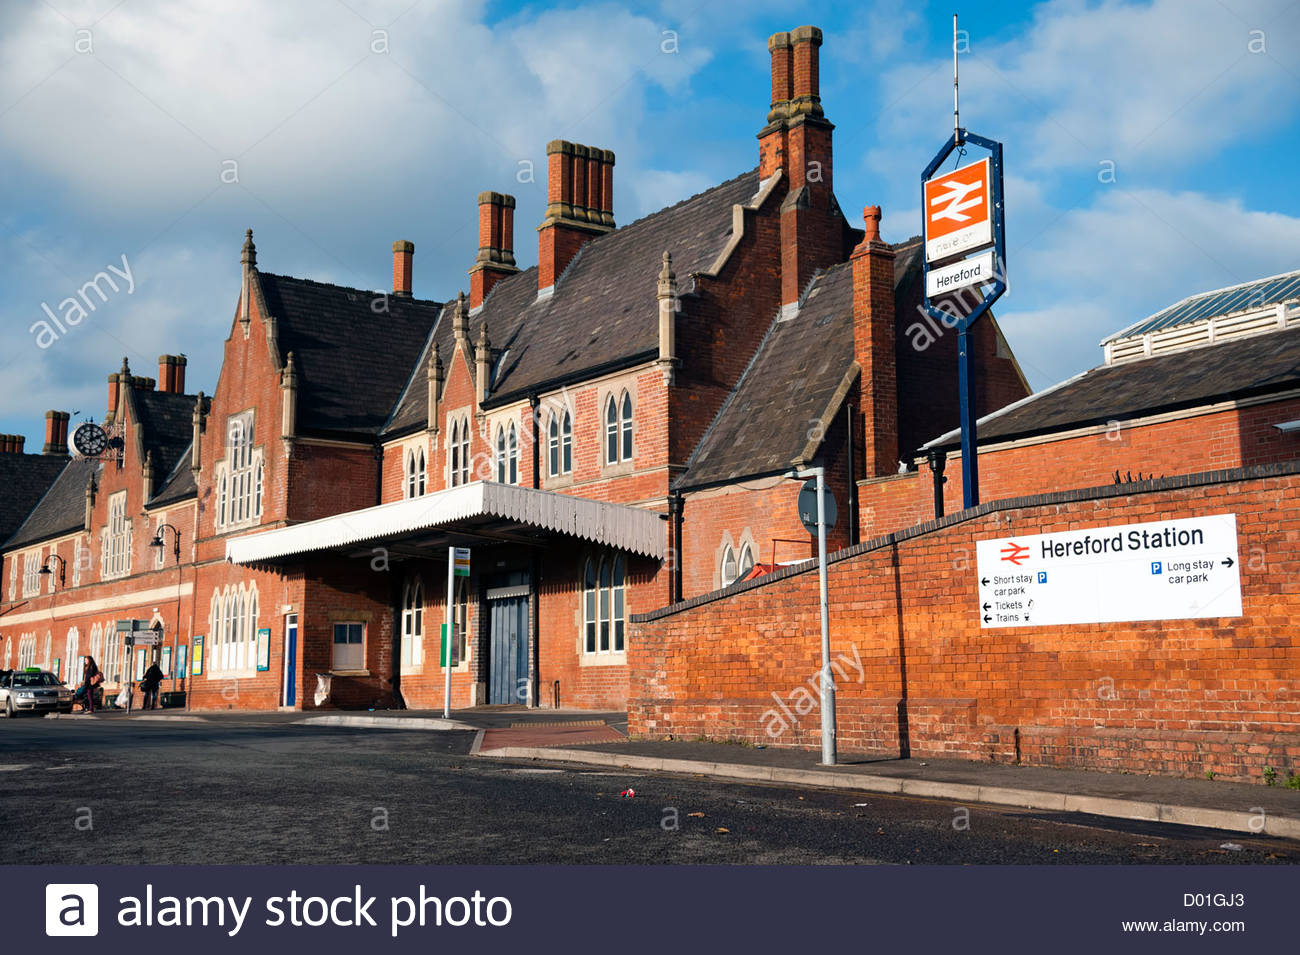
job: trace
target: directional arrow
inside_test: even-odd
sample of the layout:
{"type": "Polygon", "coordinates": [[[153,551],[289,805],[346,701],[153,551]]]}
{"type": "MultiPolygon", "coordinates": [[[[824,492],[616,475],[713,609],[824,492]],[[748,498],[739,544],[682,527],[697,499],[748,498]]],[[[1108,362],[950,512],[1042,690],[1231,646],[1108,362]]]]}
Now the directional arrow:
{"type": "Polygon", "coordinates": [[[992,618],[989,615],[985,614],[983,618],[984,623],[991,622],[992,618]]]}
{"type": "Polygon", "coordinates": [[[985,602],[982,606],[983,610],[987,611],[991,609],[991,605],[987,602],[985,602]]]}
{"type": "Polygon", "coordinates": [[[989,579],[986,577],[981,579],[981,584],[985,586],[989,585],[989,579]]]}
{"type": "Polygon", "coordinates": [[[1222,564],[1229,567],[1234,566],[1234,562],[1231,557],[1223,559],[1222,564]]]}

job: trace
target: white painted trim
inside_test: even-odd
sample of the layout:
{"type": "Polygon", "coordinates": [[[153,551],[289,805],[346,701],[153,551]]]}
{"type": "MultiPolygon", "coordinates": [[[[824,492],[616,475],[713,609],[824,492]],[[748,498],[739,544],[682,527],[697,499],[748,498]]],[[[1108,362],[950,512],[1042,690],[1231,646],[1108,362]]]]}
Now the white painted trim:
{"type": "Polygon", "coordinates": [[[180,585],[179,589],[174,585],[73,603],[42,610],[23,613],[6,614],[2,619],[6,628],[36,621],[65,618],[123,607],[129,607],[165,601],[174,601],[179,596],[188,596],[194,593],[194,583],[190,581],[180,585]]]}

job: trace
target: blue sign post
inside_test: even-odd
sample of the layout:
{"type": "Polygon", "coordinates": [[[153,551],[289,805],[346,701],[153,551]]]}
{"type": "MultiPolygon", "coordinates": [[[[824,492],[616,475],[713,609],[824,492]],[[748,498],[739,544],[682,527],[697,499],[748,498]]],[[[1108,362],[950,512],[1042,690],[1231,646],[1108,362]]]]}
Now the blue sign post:
{"type": "Polygon", "coordinates": [[[961,126],[958,99],[959,20],[953,15],[953,134],[922,172],[923,262],[924,307],[929,316],[950,329],[955,323],[958,331],[959,393],[964,508],[979,504],[979,487],[976,430],[975,370],[970,331],[976,322],[1006,290],[1006,257],[1002,143],[969,132],[961,126]],[[935,173],[953,151],[965,156],[967,143],[989,151],[988,158],[939,176],[935,173]],[[983,288],[979,301],[967,303],[961,290],[983,288]],[[962,258],[969,253],[983,250],[993,248],[993,262],[988,263],[985,254],[962,258]],[[931,298],[954,296],[938,308],[931,298]]]}

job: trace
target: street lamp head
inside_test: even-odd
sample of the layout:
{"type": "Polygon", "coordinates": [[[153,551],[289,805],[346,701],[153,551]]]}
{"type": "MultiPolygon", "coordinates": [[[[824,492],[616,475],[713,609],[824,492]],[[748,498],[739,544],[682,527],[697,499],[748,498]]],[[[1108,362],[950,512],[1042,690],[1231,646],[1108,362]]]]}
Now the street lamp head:
{"type": "Polygon", "coordinates": [[[38,573],[43,576],[50,575],[52,572],[47,562],[42,564],[42,565],[38,573]]]}
{"type": "Polygon", "coordinates": [[[156,533],[154,537],[151,541],[148,546],[152,548],[161,548],[165,546],[160,533],[156,533]]]}

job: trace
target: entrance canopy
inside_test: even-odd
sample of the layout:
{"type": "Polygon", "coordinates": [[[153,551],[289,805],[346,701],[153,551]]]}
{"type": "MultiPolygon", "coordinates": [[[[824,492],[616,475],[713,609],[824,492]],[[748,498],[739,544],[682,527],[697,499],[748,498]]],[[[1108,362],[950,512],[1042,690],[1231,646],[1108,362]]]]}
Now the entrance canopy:
{"type": "Polygon", "coordinates": [[[227,560],[237,564],[273,563],[304,554],[327,551],[344,552],[366,545],[382,544],[393,552],[427,556],[428,549],[451,544],[499,543],[537,546],[560,535],[658,559],[666,558],[666,529],[659,512],[547,491],[489,482],[478,482],[435,493],[341,514],[283,528],[241,536],[227,541],[227,560]]]}

